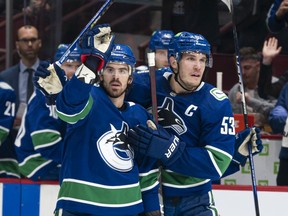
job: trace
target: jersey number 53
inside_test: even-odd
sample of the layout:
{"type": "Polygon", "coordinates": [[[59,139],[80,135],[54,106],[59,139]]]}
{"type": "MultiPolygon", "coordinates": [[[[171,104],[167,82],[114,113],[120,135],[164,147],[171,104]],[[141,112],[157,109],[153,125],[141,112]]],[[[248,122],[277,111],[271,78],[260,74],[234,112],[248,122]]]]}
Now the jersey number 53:
{"type": "Polygon", "coordinates": [[[221,134],[234,135],[235,135],[235,130],[234,117],[230,117],[224,116],[222,120],[220,132],[221,134]]]}

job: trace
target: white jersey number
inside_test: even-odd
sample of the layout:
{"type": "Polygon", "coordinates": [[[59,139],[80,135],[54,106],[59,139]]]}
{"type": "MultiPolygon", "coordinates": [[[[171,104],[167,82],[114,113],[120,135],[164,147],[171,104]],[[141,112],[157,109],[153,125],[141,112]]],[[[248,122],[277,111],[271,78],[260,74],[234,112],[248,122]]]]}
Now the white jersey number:
{"type": "Polygon", "coordinates": [[[234,117],[230,117],[224,116],[222,121],[220,133],[223,134],[235,135],[235,128],[234,121],[234,117]]]}
{"type": "Polygon", "coordinates": [[[6,104],[6,108],[4,114],[4,115],[9,116],[15,116],[15,103],[14,103],[10,101],[6,101],[5,106],[6,104]]]}

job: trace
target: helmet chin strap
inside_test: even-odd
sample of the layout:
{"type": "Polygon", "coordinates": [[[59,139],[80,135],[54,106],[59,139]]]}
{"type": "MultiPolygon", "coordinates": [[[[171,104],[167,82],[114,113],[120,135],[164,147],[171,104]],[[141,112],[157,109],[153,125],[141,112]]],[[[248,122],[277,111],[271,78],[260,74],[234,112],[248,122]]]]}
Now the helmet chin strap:
{"type": "Polygon", "coordinates": [[[173,72],[175,76],[174,77],[176,78],[174,78],[177,83],[185,90],[191,92],[194,90],[190,90],[185,87],[179,82],[178,77],[179,73],[177,73],[173,72]]]}

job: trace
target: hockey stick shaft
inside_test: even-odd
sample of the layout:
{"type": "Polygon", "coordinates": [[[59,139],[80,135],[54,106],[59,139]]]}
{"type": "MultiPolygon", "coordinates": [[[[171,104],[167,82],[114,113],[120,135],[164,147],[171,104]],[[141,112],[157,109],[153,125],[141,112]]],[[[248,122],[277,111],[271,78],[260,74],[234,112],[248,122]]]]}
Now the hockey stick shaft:
{"type": "Polygon", "coordinates": [[[158,109],[157,102],[156,85],[156,81],[155,70],[156,72],[155,65],[155,53],[153,52],[149,52],[151,53],[147,53],[148,64],[150,77],[151,96],[152,102],[152,114],[155,122],[158,123],[158,109]]]}
{"type": "MultiPolygon", "coordinates": [[[[239,46],[237,32],[236,25],[234,21],[233,22],[233,32],[235,51],[236,58],[237,74],[238,72],[240,90],[242,97],[242,107],[244,119],[245,128],[249,127],[248,123],[248,119],[247,108],[245,97],[244,86],[243,82],[242,71],[240,65],[239,50],[239,46]]],[[[249,161],[251,176],[253,192],[256,216],[260,216],[258,199],[257,188],[255,170],[254,166],[254,162],[252,152],[252,148],[251,143],[248,143],[249,161]]],[[[233,21],[233,9],[232,0],[231,2],[231,7],[232,19],[233,21]]]]}
{"type": "Polygon", "coordinates": [[[59,66],[61,66],[65,61],[69,55],[76,47],[76,46],[80,39],[83,35],[88,29],[93,27],[101,17],[102,17],[112,4],[113,2],[113,0],[107,0],[97,12],[94,16],[87,24],[82,30],[78,36],[76,38],[70,45],[66,51],[62,56],[56,63],[59,66]]]}

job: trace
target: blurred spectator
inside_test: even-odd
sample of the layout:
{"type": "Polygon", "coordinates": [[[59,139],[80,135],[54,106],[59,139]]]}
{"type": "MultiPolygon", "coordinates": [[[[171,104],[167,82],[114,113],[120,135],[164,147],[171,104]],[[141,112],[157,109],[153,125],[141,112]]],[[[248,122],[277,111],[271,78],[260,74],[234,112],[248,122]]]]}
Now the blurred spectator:
{"type": "Polygon", "coordinates": [[[281,51],[282,47],[278,47],[278,41],[276,38],[272,37],[265,41],[262,52],[263,58],[260,74],[258,82],[258,90],[259,96],[265,99],[274,98],[278,98],[281,90],[285,84],[288,80],[288,71],[285,71],[284,74],[277,78],[273,77],[273,72],[272,67],[273,59],[278,56],[281,51]]]}
{"type": "Polygon", "coordinates": [[[11,138],[11,133],[15,116],[15,108],[16,96],[14,91],[10,85],[0,80],[0,176],[1,178],[5,177],[20,178],[18,166],[15,153],[14,145],[11,138]]]}
{"type": "Polygon", "coordinates": [[[56,1],[48,0],[30,0],[30,2],[27,7],[23,7],[24,17],[24,23],[26,24],[35,26],[38,30],[42,40],[43,44],[43,48],[41,49],[40,56],[44,58],[49,58],[53,55],[55,51],[55,47],[58,43],[57,42],[55,46],[55,42],[57,33],[55,31],[55,25],[51,28],[52,24],[58,22],[63,22],[60,20],[56,20],[56,1]]]}
{"type": "MultiPolygon", "coordinates": [[[[260,66],[261,56],[254,48],[250,47],[242,47],[239,52],[240,60],[240,64],[242,71],[242,75],[245,94],[245,99],[247,106],[247,113],[253,113],[255,118],[255,125],[263,130],[268,123],[268,116],[270,112],[274,106],[276,101],[270,100],[266,100],[262,98],[258,95],[258,82],[260,70],[260,66]]],[[[242,102],[242,95],[240,91],[240,83],[236,83],[230,90],[228,95],[230,100],[232,104],[232,109],[234,114],[239,113],[239,114],[243,113],[242,102]]]]}
{"type": "MultiPolygon", "coordinates": [[[[267,26],[266,28],[265,22],[268,10],[273,2],[273,0],[261,0],[263,1],[255,0],[240,0],[239,3],[235,7],[235,12],[236,20],[239,42],[239,48],[246,47],[253,47],[257,50],[261,50],[266,37],[267,37],[268,33],[267,26]]],[[[235,0],[232,1],[235,3],[235,0]]]]}
{"type": "Polygon", "coordinates": [[[214,0],[165,0],[162,5],[162,29],[169,29],[176,33],[183,31],[186,31],[200,34],[204,36],[210,43],[214,47],[218,45],[219,26],[218,15],[218,1],[214,0]]]}
{"type": "Polygon", "coordinates": [[[23,11],[26,15],[31,16],[35,16],[39,14],[42,10],[49,11],[51,10],[51,6],[49,2],[49,0],[31,0],[29,5],[27,7],[23,8],[23,11]]]}
{"type": "Polygon", "coordinates": [[[288,23],[288,0],[275,0],[273,4],[271,6],[269,11],[267,15],[267,21],[266,19],[267,26],[270,32],[277,33],[284,29],[285,28],[287,23],[288,23]]]}
{"type": "Polygon", "coordinates": [[[266,23],[268,29],[274,36],[278,38],[279,42],[279,43],[282,47],[282,53],[288,53],[288,45],[287,41],[288,33],[288,28],[286,27],[288,22],[288,0],[274,0],[274,2],[271,6],[270,9],[267,14],[266,23]]]}
{"type": "Polygon", "coordinates": [[[288,186],[288,117],[287,119],[288,113],[288,83],[286,83],[283,88],[276,104],[272,111],[270,112],[269,119],[270,124],[272,129],[274,133],[279,133],[283,134],[282,140],[282,144],[279,156],[280,161],[279,166],[279,168],[277,176],[277,185],[280,186],[288,186]]]}

